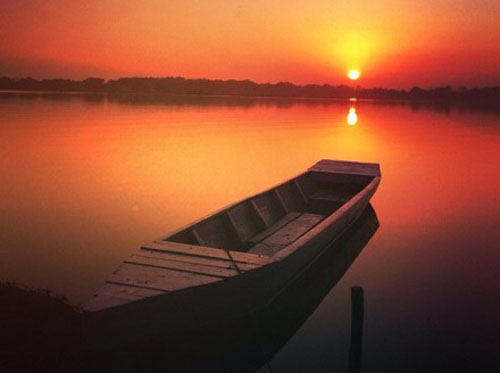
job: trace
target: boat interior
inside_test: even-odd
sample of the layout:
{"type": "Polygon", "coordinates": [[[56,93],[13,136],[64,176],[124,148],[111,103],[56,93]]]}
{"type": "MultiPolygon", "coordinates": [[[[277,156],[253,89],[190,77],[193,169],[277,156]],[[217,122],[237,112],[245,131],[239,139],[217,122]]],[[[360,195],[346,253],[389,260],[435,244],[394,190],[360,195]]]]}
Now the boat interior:
{"type": "Polygon", "coordinates": [[[373,176],[345,174],[338,174],[310,171],[295,178],[257,195],[244,200],[163,239],[165,241],[217,248],[233,251],[246,252],[261,255],[272,256],[295,241],[304,234],[330,215],[365,187],[372,180],[373,176]]]}

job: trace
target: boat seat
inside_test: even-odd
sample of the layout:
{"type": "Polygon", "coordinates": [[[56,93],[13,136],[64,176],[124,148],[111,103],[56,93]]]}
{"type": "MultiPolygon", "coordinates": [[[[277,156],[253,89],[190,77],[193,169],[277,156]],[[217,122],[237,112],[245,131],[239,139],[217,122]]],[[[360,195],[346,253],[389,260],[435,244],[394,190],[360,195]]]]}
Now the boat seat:
{"type": "Polygon", "coordinates": [[[280,229],[286,225],[300,216],[302,214],[299,212],[289,212],[266,229],[248,240],[248,241],[252,246],[260,242],[280,229]]]}
{"type": "Polygon", "coordinates": [[[248,252],[254,254],[272,256],[295,241],[304,234],[324,219],[325,215],[306,213],[295,213],[299,214],[293,219],[281,226],[271,234],[264,238],[254,246],[249,249],[248,252]]]}

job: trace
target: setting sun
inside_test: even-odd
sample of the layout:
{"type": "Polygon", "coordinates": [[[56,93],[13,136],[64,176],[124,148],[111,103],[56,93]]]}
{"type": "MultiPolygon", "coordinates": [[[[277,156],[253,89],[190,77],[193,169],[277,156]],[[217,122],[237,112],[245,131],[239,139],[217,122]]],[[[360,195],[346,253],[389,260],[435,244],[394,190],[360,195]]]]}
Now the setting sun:
{"type": "Polygon", "coordinates": [[[360,75],[361,75],[359,70],[354,69],[350,69],[352,70],[349,70],[347,76],[348,74],[349,79],[354,80],[355,80],[359,79],[360,75]]]}

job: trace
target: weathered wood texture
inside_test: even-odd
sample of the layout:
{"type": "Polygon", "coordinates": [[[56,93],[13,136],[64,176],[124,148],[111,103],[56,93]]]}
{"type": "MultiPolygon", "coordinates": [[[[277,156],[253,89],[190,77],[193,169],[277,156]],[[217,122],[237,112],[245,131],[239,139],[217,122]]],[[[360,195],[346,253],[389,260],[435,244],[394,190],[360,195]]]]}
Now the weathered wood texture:
{"type": "Polygon", "coordinates": [[[247,253],[232,253],[230,258],[227,252],[221,249],[168,242],[154,242],[144,246],[132,255],[112,274],[108,277],[106,283],[87,304],[86,310],[95,310],[118,306],[129,302],[152,297],[173,291],[204,285],[222,280],[259,267],[270,262],[270,258],[247,253]]]}
{"type": "MultiPolygon", "coordinates": [[[[309,245],[319,246],[330,240],[352,222],[374,192],[379,181],[380,170],[377,164],[323,160],[313,166],[305,173],[273,188],[230,206],[177,232],[164,239],[144,245],[123,263],[108,279],[104,287],[100,289],[86,307],[89,312],[121,305],[138,300],[160,296],[166,293],[213,284],[235,278],[274,262],[281,261],[289,255],[309,245]]],[[[285,274],[290,276],[315,255],[319,248],[305,250],[307,255],[294,255],[285,274]]]]}
{"type": "Polygon", "coordinates": [[[257,207],[263,217],[265,221],[267,226],[271,225],[276,221],[284,214],[279,205],[279,201],[274,193],[270,191],[257,196],[254,200],[257,207]]]}
{"type": "MultiPolygon", "coordinates": [[[[207,257],[192,255],[186,255],[177,253],[143,249],[145,250],[139,250],[131,257],[143,257],[156,259],[160,261],[165,260],[170,262],[189,263],[189,264],[202,265],[209,267],[222,268],[235,268],[230,260],[207,257]]],[[[247,271],[260,266],[260,264],[253,264],[236,261],[239,269],[243,271],[247,271]]]]}
{"type": "Polygon", "coordinates": [[[294,187],[293,182],[287,182],[277,187],[276,190],[279,194],[287,211],[287,212],[296,211],[300,211],[304,203],[303,197],[298,190],[294,187]]]}
{"type": "MultiPolygon", "coordinates": [[[[155,241],[155,242],[144,245],[141,248],[145,250],[178,254],[183,255],[209,258],[214,259],[219,259],[227,261],[232,261],[225,250],[209,247],[204,247],[173,242],[159,241],[155,241]]],[[[240,263],[259,265],[267,264],[273,260],[264,256],[248,253],[233,251],[230,253],[235,262],[240,263]]]]}
{"type": "Polygon", "coordinates": [[[329,160],[325,159],[318,162],[313,166],[309,168],[310,171],[319,172],[337,173],[359,175],[376,176],[380,176],[380,169],[379,164],[371,163],[364,163],[348,161],[343,161],[329,160]]]}
{"type": "Polygon", "coordinates": [[[292,221],[300,216],[302,214],[299,212],[291,212],[286,215],[277,221],[272,225],[260,233],[253,237],[249,241],[250,243],[255,244],[261,241],[267,237],[271,235],[292,221]]]}
{"type": "Polygon", "coordinates": [[[323,160],[311,167],[309,171],[266,191],[232,205],[163,238],[145,245],[135,252],[107,279],[106,283],[84,307],[84,332],[86,340],[105,349],[120,341],[152,336],[180,324],[187,326],[193,322],[205,322],[216,319],[222,322],[230,317],[237,318],[252,312],[256,306],[269,301],[313,262],[330,243],[341,235],[360,215],[380,183],[380,171],[377,165],[323,160]]]}
{"type": "Polygon", "coordinates": [[[250,249],[249,252],[251,253],[263,255],[272,256],[282,249],[296,240],[302,235],[321,221],[325,217],[322,215],[304,213],[262,241],[250,249]]]}
{"type": "Polygon", "coordinates": [[[109,283],[107,282],[104,286],[100,288],[85,306],[85,310],[92,312],[114,307],[132,302],[133,301],[154,297],[165,293],[164,291],[158,290],[148,289],[126,285],[121,285],[109,283]]]}
{"type": "Polygon", "coordinates": [[[264,219],[259,216],[258,213],[251,204],[250,202],[245,202],[237,205],[228,210],[228,212],[231,216],[234,224],[235,229],[237,230],[240,237],[243,242],[247,241],[265,227],[265,223],[264,219]]]}
{"type": "Polygon", "coordinates": [[[226,267],[203,265],[205,264],[190,263],[174,260],[163,259],[133,255],[124,262],[138,265],[169,269],[184,272],[218,277],[222,278],[234,276],[238,273],[233,267],[231,263],[227,263],[226,267]]]}
{"type": "Polygon", "coordinates": [[[288,182],[268,191],[234,205],[195,224],[191,227],[169,237],[164,241],[168,241],[214,247],[237,251],[244,251],[255,243],[255,238],[262,234],[266,234],[268,227],[273,226],[273,230],[277,229],[276,224],[290,217],[286,215],[293,211],[298,214],[307,201],[307,197],[304,193],[302,187],[288,182]]]}
{"type": "Polygon", "coordinates": [[[197,225],[196,229],[199,235],[206,245],[212,247],[227,248],[236,247],[239,243],[237,237],[229,229],[229,223],[226,216],[222,214],[219,214],[204,221],[197,225]]]}
{"type": "Polygon", "coordinates": [[[198,286],[220,280],[216,277],[184,272],[163,268],[149,266],[145,266],[132,263],[124,263],[112,274],[107,278],[107,283],[122,285],[128,285],[141,288],[164,291],[173,291],[182,289],[189,287],[198,286]]]}

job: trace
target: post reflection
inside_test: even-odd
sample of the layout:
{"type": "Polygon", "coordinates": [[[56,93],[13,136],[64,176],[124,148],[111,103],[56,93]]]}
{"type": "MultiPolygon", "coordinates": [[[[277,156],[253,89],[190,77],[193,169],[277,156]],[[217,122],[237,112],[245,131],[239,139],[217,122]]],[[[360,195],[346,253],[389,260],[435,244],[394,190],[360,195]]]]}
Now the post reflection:
{"type": "Polygon", "coordinates": [[[358,116],[356,110],[357,109],[353,106],[351,106],[349,110],[349,112],[347,116],[347,123],[352,126],[356,125],[358,121],[358,116]]]}
{"type": "Polygon", "coordinates": [[[355,286],[351,288],[351,343],[349,351],[349,373],[357,373],[361,372],[362,345],[363,337],[364,300],[363,288],[359,286],[355,286]]]}

